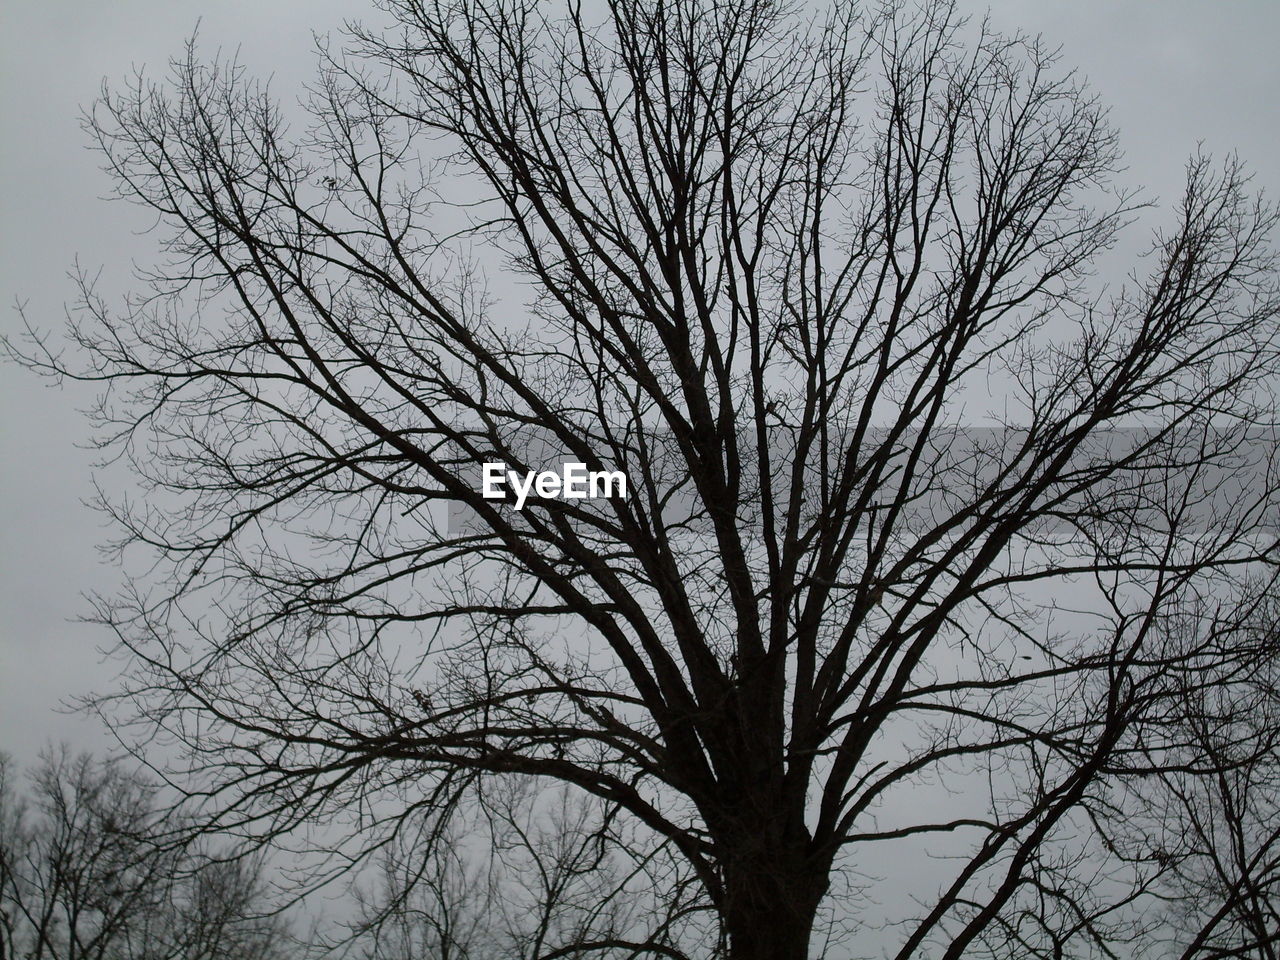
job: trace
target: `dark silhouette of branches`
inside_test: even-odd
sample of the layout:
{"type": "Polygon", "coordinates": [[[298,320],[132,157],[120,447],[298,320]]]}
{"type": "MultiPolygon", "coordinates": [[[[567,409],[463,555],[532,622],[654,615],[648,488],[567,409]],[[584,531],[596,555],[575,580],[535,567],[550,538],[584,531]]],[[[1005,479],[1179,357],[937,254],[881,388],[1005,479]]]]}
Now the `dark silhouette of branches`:
{"type": "MultiPolygon", "coordinates": [[[[1186,740],[1186,675],[1222,676],[1240,651],[1185,645],[1167,622],[1197,599],[1227,608],[1273,566],[1275,300],[1274,209],[1254,196],[1239,162],[1192,158],[1184,195],[1123,288],[1097,286],[1092,269],[1139,206],[1115,181],[1120,151],[1101,105],[1040,41],[965,23],[941,0],[862,12],[842,2],[809,19],[776,2],[609,1],[596,12],[504,0],[385,0],[390,30],[353,27],[346,48],[326,50],[305,126],[290,130],[272,98],[232,63],[177,59],[168,80],[108,89],[87,122],[121,196],[155,211],[164,245],[142,293],[115,309],[87,283],[65,356],[41,335],[14,350],[43,372],[102,383],[98,440],[147,486],[140,501],[103,497],[124,533],[119,549],[150,571],[98,608],[133,665],[126,688],[97,702],[125,730],[173,738],[188,751],[182,783],[211,826],[276,841],[318,822],[343,836],[326,866],[339,872],[385,846],[413,816],[435,818],[408,867],[452,877],[443,840],[496,776],[569,787],[698,886],[675,899],[713,909],[614,948],[614,956],[806,957],[822,909],[904,958],[1107,956],[1155,936],[1146,923],[1164,865],[1123,854],[1119,812],[1186,740]],[[627,474],[628,498],[531,500],[523,509],[481,496],[480,461],[533,470],[549,458],[627,474]],[[832,877],[918,863],[921,849],[937,854],[898,902],[833,897],[832,877]]],[[[522,956],[572,956],[548,939],[522,956]]]]}

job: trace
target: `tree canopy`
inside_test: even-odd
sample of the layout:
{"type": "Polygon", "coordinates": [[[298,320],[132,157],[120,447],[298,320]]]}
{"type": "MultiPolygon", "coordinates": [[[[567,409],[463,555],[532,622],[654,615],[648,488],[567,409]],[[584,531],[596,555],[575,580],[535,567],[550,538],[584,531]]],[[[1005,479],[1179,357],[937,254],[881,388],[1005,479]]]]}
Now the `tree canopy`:
{"type": "MultiPolygon", "coordinates": [[[[1276,331],[1275,210],[1253,193],[1239,161],[1192,157],[1184,191],[1123,285],[1102,285],[1093,269],[1138,212],[1104,108],[1042,41],[967,22],[945,1],[807,12],[770,0],[543,5],[515,0],[384,0],[390,28],[353,27],[342,46],[327,46],[300,124],[234,63],[179,57],[167,79],[109,88],[86,121],[122,197],[154,210],[164,251],[123,309],[86,286],[67,355],[41,335],[19,353],[48,373],[102,381],[98,439],[148,486],[143,500],[103,499],[146,572],[97,608],[130,658],[129,680],[98,703],[119,724],[184,746],[188,787],[211,824],[275,840],[317,823],[347,831],[335,868],[372,853],[412,821],[422,864],[510,778],[568,789],[577,803],[566,875],[611,871],[590,889],[601,902],[521,947],[531,959],[588,955],[761,958],[855,955],[868,930],[897,958],[1113,956],[1118,943],[1159,943],[1176,872],[1193,854],[1138,828],[1162,786],[1274,760],[1274,727],[1231,756],[1213,746],[1246,694],[1274,704],[1275,639],[1258,622],[1273,572],[1276,331]],[[629,478],[627,498],[532,499],[522,508],[482,497],[478,465],[499,461],[524,470],[565,459],[629,478]],[[898,887],[881,876],[912,863],[898,887]]],[[[1221,940],[1189,934],[1187,956],[1216,956],[1221,940]]]]}

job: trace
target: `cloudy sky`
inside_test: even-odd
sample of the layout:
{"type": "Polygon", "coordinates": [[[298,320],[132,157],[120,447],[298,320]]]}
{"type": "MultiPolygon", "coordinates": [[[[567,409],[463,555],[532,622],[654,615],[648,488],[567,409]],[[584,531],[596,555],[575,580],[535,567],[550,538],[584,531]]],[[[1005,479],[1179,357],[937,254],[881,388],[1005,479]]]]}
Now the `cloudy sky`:
{"type": "MultiPolygon", "coordinates": [[[[335,30],[344,16],[376,18],[371,6],[335,0],[6,0],[0,8],[0,171],[0,298],[6,304],[0,324],[9,333],[19,324],[12,304],[25,302],[28,315],[41,329],[56,330],[73,291],[66,274],[77,259],[84,268],[101,272],[104,291],[127,289],[132,258],[145,256],[147,241],[135,235],[149,224],[136,210],[98,200],[110,187],[78,126],[78,111],[91,103],[103,78],[121,78],[137,67],[161,68],[199,22],[204,48],[240,49],[242,62],[258,74],[273,74],[276,93],[291,98],[311,72],[312,33],[335,30]]],[[[1185,158],[1200,145],[1216,154],[1237,150],[1272,194],[1280,198],[1280,126],[1275,99],[1280,89],[1280,3],[1269,0],[996,0],[989,9],[997,25],[1041,33],[1085,73],[1112,111],[1129,162],[1128,181],[1156,198],[1175,199],[1185,158]]],[[[92,494],[91,453],[75,447],[88,433],[76,409],[89,395],[77,389],[51,390],[21,370],[0,367],[0,748],[26,761],[50,738],[98,745],[102,734],[87,720],[54,712],[61,700],[109,684],[113,672],[96,651],[108,639],[94,628],[72,622],[86,608],[81,593],[110,589],[119,576],[94,550],[109,532],[82,502],[92,494]]],[[[979,16],[988,5],[962,0],[961,5],[979,16]]]]}

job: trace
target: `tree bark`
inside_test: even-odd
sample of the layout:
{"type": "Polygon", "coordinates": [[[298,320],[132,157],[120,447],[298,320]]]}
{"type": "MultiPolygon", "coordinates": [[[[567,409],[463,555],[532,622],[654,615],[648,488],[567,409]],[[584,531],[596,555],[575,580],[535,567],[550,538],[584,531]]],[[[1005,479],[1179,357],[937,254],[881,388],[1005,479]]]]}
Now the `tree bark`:
{"type": "Polygon", "coordinates": [[[761,843],[757,836],[739,839],[730,855],[726,872],[724,920],[731,960],[807,960],[817,909],[828,884],[827,871],[807,862],[794,845],[790,851],[778,844],[761,843]]]}

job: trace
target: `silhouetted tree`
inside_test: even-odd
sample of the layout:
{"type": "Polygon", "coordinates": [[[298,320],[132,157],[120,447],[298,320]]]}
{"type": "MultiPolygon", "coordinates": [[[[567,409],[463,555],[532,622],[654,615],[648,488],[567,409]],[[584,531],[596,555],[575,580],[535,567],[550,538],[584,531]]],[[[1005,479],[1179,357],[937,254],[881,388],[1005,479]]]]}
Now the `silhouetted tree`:
{"type": "Polygon", "coordinates": [[[176,60],[169,82],[108,91],[88,121],[121,195],[155,212],[165,245],[143,294],[113,309],[87,284],[67,357],[37,341],[25,358],[50,373],[103,382],[99,440],[148,486],[140,501],[106,503],[149,572],[99,611],[133,659],[132,681],[102,708],[186,744],[211,824],[273,839],[317,821],[350,840],[333,853],[341,870],[412,816],[436,817],[415,855],[438,865],[447,822],[504,776],[565,785],[603,805],[603,842],[676,855],[718,927],[663,928],[644,946],[581,942],[578,954],[805,958],[823,908],[904,958],[1112,956],[1117,942],[1143,943],[1161,863],[1121,855],[1118,799],[1147,778],[1161,741],[1181,740],[1182,673],[1217,661],[1164,627],[1172,609],[1270,574],[1277,321],[1271,208],[1253,196],[1238,163],[1194,158],[1171,220],[1121,288],[1093,286],[1090,275],[1136,207],[1113,183],[1120,155],[1102,107],[1038,40],[968,25],[941,0],[863,11],[843,2],[810,19],[777,2],[616,1],[555,11],[521,0],[385,0],[389,31],[353,27],[346,49],[326,51],[305,127],[291,134],[275,102],[234,64],[176,60]],[[522,509],[481,496],[478,461],[532,470],[549,456],[628,476],[626,499],[533,498],[522,509]],[[877,896],[833,895],[832,878],[881,875],[877,896]]]}
{"type": "Polygon", "coordinates": [[[181,841],[182,834],[157,801],[156,788],[115,761],[95,761],[88,754],[73,755],[65,748],[45,755],[30,776],[30,791],[19,791],[7,758],[0,757],[0,911],[4,917],[0,957],[27,960],[271,960],[285,955],[285,924],[262,914],[270,907],[254,860],[209,860],[181,841]]]}

